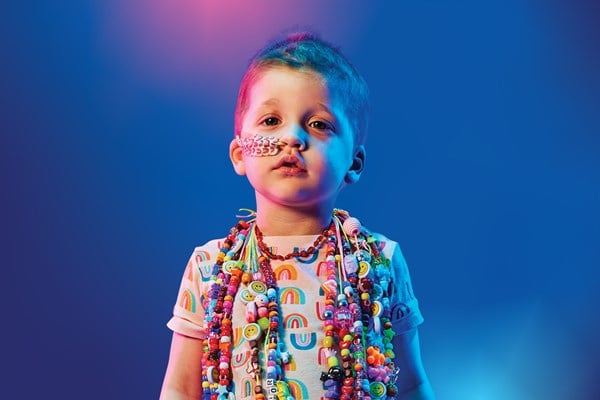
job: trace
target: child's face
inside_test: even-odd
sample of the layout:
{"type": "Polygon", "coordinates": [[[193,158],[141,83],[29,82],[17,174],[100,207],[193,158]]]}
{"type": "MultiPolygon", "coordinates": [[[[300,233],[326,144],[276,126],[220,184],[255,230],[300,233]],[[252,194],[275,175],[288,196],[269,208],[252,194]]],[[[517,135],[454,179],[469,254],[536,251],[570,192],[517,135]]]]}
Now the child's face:
{"type": "Polygon", "coordinates": [[[241,138],[259,135],[276,138],[283,144],[275,155],[260,157],[244,154],[235,139],[231,144],[230,153],[236,172],[241,175],[245,174],[261,200],[282,205],[298,207],[323,205],[330,206],[345,183],[354,183],[360,175],[364,160],[364,147],[354,145],[354,137],[350,123],[344,110],[343,103],[329,87],[320,74],[312,71],[300,71],[285,67],[270,67],[259,73],[248,94],[247,109],[242,119],[241,138]]]}

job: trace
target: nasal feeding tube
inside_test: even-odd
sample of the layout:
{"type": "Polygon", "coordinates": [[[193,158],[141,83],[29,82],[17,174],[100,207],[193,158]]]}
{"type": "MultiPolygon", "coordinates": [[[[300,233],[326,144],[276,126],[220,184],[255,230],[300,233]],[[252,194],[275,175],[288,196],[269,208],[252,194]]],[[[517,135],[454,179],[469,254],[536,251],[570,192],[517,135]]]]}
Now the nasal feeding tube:
{"type": "Polygon", "coordinates": [[[276,137],[272,136],[256,135],[242,138],[238,136],[236,140],[238,144],[241,148],[244,155],[254,157],[259,157],[274,156],[278,154],[287,143],[280,140],[276,137]]]}

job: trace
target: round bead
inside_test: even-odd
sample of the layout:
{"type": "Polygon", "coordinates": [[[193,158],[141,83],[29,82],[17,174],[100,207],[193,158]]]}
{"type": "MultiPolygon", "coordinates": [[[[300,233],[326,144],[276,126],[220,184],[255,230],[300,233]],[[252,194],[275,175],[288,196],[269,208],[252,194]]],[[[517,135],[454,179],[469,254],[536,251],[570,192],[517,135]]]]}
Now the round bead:
{"type": "Polygon", "coordinates": [[[242,279],[241,280],[243,284],[247,285],[251,281],[252,277],[250,273],[246,272],[245,271],[242,275],[242,279]]]}
{"type": "Polygon", "coordinates": [[[259,338],[261,334],[262,331],[260,325],[256,323],[250,323],[245,326],[242,333],[243,337],[247,340],[255,340],[259,338]]]}
{"type": "Polygon", "coordinates": [[[327,358],[327,363],[329,368],[335,367],[339,366],[339,361],[336,356],[331,356],[327,358]]]}
{"type": "Polygon", "coordinates": [[[269,326],[269,319],[266,317],[262,317],[257,320],[258,325],[264,330],[266,330],[269,326]]]}
{"type": "Polygon", "coordinates": [[[386,387],[383,383],[379,382],[372,382],[370,385],[370,392],[373,400],[374,399],[379,399],[385,396],[386,392],[386,387]]]}
{"type": "Polygon", "coordinates": [[[358,219],[353,217],[348,217],[344,222],[342,226],[344,231],[347,235],[353,236],[357,236],[360,232],[361,228],[361,224],[359,220],[358,219]]]}

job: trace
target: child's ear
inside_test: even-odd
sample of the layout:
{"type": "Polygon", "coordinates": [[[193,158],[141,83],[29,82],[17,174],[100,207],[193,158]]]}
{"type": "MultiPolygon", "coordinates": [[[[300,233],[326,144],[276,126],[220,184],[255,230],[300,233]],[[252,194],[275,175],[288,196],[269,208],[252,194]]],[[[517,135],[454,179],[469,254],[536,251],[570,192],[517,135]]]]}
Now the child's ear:
{"type": "Polygon", "coordinates": [[[360,144],[355,151],[354,157],[351,165],[345,177],[345,182],[349,184],[354,183],[358,181],[362,172],[364,168],[365,163],[366,153],[364,146],[360,144]]]}
{"type": "Polygon", "coordinates": [[[243,158],[242,150],[238,143],[237,138],[235,138],[230,142],[229,155],[235,171],[238,175],[245,175],[246,173],[245,166],[243,158]]]}

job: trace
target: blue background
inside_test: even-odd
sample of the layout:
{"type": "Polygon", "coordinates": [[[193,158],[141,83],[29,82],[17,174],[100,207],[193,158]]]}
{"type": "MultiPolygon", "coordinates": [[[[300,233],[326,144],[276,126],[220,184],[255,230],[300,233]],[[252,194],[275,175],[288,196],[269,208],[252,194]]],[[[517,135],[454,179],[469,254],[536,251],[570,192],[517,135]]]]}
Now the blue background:
{"type": "Polygon", "coordinates": [[[360,182],[343,193],[339,203],[372,228],[401,242],[426,321],[420,330],[424,363],[440,400],[599,399],[599,347],[600,187],[600,16],[598,2],[570,1],[401,1],[394,6],[343,1],[319,2],[272,2],[164,0],[24,2],[2,5],[0,83],[1,271],[1,290],[3,314],[2,398],[157,399],[167,361],[171,332],[163,325],[169,319],[183,269],[194,246],[224,234],[234,222],[237,208],[254,206],[249,184],[233,173],[227,157],[237,86],[249,58],[267,39],[294,25],[312,28],[341,47],[369,82],[372,94],[372,113],[366,170],[360,182]]]}

